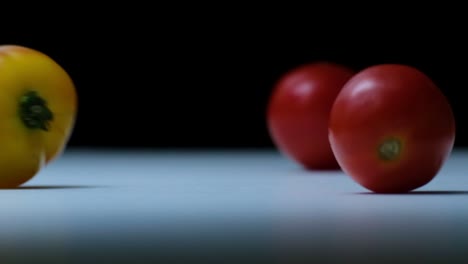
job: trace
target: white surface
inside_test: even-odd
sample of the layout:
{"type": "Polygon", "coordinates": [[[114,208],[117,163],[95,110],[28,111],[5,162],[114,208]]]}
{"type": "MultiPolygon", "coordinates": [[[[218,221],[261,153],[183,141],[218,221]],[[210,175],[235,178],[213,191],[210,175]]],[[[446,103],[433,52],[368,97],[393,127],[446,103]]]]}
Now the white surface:
{"type": "Polygon", "coordinates": [[[388,263],[460,263],[468,261],[468,152],[456,150],[435,179],[412,194],[400,195],[372,195],[341,172],[306,172],[276,152],[260,151],[212,152],[208,151],[170,152],[107,152],[70,150],[60,159],[44,170],[22,188],[13,190],[0,190],[0,247],[1,263],[32,263],[85,263],[96,258],[101,263],[129,262],[144,263],[168,257],[187,258],[186,263],[195,263],[195,257],[217,257],[225,263],[229,260],[245,263],[290,263],[299,259],[335,262],[388,263]]]}

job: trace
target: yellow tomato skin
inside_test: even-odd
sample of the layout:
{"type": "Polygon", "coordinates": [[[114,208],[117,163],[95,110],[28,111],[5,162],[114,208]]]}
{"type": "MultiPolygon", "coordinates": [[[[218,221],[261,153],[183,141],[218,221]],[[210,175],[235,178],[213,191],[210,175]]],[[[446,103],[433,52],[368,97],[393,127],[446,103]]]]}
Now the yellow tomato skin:
{"type": "Polygon", "coordinates": [[[20,186],[32,178],[47,164],[62,154],[68,142],[74,128],[77,112],[77,96],[75,86],[69,74],[56,62],[44,53],[27,47],[15,45],[0,45],[0,188],[12,188],[20,186]],[[53,116],[49,123],[48,130],[29,128],[20,117],[20,103],[23,96],[30,91],[37,93],[46,103],[53,116]]]}

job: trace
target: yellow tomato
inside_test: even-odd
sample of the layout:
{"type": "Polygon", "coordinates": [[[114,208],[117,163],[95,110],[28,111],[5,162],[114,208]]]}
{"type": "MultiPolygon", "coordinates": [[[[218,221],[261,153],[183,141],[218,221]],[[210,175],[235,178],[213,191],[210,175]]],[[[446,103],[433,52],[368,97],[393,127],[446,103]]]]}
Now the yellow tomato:
{"type": "Polygon", "coordinates": [[[75,124],[77,109],[77,96],[74,84],[67,72],[55,61],[45,54],[31,48],[14,45],[2,45],[0,49],[0,188],[7,188],[18,187],[32,178],[47,164],[62,154],[68,142],[75,124]]]}

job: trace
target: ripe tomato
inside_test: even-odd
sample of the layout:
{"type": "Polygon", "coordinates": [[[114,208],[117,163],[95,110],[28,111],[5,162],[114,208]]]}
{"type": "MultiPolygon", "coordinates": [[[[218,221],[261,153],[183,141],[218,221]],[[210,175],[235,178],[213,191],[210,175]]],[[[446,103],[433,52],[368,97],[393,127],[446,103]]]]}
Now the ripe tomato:
{"type": "Polygon", "coordinates": [[[2,45],[0,49],[0,173],[0,188],[10,188],[19,186],[32,178],[46,164],[61,154],[70,136],[74,125],[77,107],[77,99],[75,88],[69,75],[54,61],[49,57],[38,51],[25,47],[10,45],[2,45]]]}
{"type": "Polygon", "coordinates": [[[333,106],[331,113],[329,132],[330,140],[333,151],[343,171],[368,190],[379,193],[397,193],[408,192],[426,184],[434,178],[448,157],[453,147],[455,138],[455,119],[450,105],[447,99],[432,80],[422,72],[410,66],[391,64],[373,66],[363,70],[350,79],[339,94],[333,106]]]}
{"type": "Polygon", "coordinates": [[[328,62],[316,62],[302,65],[287,72],[277,81],[270,98],[267,113],[267,122],[270,135],[277,148],[284,154],[307,169],[340,169],[332,152],[328,139],[328,127],[329,115],[333,102],[344,84],[353,76],[354,71],[344,66],[328,62]]]}

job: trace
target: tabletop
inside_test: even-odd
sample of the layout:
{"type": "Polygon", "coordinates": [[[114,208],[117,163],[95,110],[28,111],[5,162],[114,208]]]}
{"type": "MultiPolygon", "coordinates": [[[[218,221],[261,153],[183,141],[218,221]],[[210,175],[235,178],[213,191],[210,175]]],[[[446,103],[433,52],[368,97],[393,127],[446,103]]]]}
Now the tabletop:
{"type": "Polygon", "coordinates": [[[0,263],[297,263],[468,263],[468,150],[456,148],[437,176],[428,184],[408,194],[374,194],[361,187],[340,171],[305,171],[276,151],[268,149],[220,150],[123,150],[69,149],[57,160],[21,188],[0,190],[0,263]]]}

